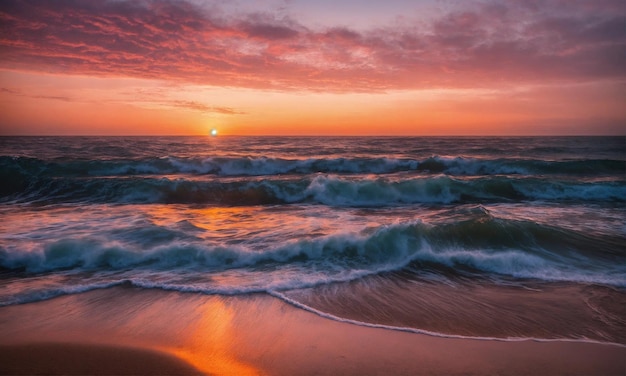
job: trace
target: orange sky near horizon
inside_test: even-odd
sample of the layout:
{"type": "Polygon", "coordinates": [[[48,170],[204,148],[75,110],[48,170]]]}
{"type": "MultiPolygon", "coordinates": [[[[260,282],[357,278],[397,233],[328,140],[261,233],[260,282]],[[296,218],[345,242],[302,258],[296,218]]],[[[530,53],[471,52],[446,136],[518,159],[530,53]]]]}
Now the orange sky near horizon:
{"type": "Polygon", "coordinates": [[[0,135],[203,135],[216,128],[220,135],[565,135],[626,134],[626,5],[620,1],[571,1],[565,8],[557,1],[534,3],[515,1],[390,1],[387,8],[348,0],[335,4],[321,0],[316,7],[304,1],[265,0],[262,6],[240,1],[230,3],[188,0],[79,2],[26,0],[0,2],[0,135]]]}

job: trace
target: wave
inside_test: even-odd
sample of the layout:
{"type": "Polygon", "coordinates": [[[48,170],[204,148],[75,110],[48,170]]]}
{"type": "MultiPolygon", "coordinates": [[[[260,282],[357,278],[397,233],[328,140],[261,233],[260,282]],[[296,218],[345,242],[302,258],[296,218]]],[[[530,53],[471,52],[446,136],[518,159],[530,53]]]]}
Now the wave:
{"type": "Polygon", "coordinates": [[[624,239],[586,235],[575,231],[523,221],[496,218],[485,212],[470,220],[438,225],[430,225],[419,221],[382,226],[357,233],[339,233],[328,236],[299,239],[265,249],[255,249],[241,245],[215,244],[175,240],[146,249],[124,243],[89,239],[68,239],[56,241],[35,249],[0,248],[0,268],[13,272],[40,273],[74,271],[149,271],[148,277],[174,271],[195,272],[194,283],[206,276],[209,283],[216,273],[244,273],[246,283],[250,282],[249,274],[259,273],[256,288],[264,284],[269,284],[261,289],[287,289],[356,278],[385,271],[407,269],[419,274],[426,272],[442,275],[476,273],[486,276],[502,275],[518,278],[529,278],[597,283],[626,286],[626,263],[622,245],[624,239]]]}
{"type": "Polygon", "coordinates": [[[149,246],[128,241],[107,241],[90,238],[64,239],[45,244],[33,243],[31,250],[10,245],[0,249],[0,276],[7,287],[0,292],[0,306],[43,300],[62,295],[126,284],[140,287],[213,294],[234,295],[264,292],[275,293],[355,280],[378,274],[397,271],[419,278],[434,279],[438,282],[483,279],[508,285],[518,280],[560,281],[626,287],[626,263],[623,247],[624,239],[589,235],[570,230],[521,221],[495,218],[478,206],[472,220],[436,225],[429,225],[418,221],[370,228],[358,233],[338,233],[330,236],[306,238],[260,249],[249,246],[176,239],[149,246]]]}
{"type": "Polygon", "coordinates": [[[349,179],[331,176],[319,176],[312,180],[304,192],[304,196],[312,201],[328,205],[347,206],[381,206],[397,204],[412,204],[425,203],[440,204],[532,200],[578,200],[621,201],[626,200],[626,186],[623,182],[609,181],[590,183],[552,180],[533,178],[494,177],[470,179],[459,179],[447,176],[440,175],[426,178],[421,177],[395,180],[382,178],[370,179],[349,179]]]}
{"type": "Polygon", "coordinates": [[[626,169],[626,161],[605,159],[551,161],[528,159],[487,159],[433,156],[425,159],[395,158],[325,158],[291,159],[260,157],[219,157],[197,158],[168,157],[131,160],[62,160],[46,161],[35,158],[2,156],[0,160],[0,169],[4,176],[14,178],[40,176],[67,177],[119,176],[190,174],[229,176],[263,176],[285,174],[299,175],[317,173],[383,174],[412,171],[417,172],[464,176],[483,175],[508,175],[567,174],[596,176],[601,175],[622,175],[626,169]]]}
{"type": "Polygon", "coordinates": [[[318,174],[304,177],[270,177],[237,179],[209,178],[200,179],[133,177],[59,178],[44,178],[28,180],[18,193],[7,194],[0,200],[39,204],[81,202],[112,203],[186,203],[232,205],[267,205],[291,203],[311,203],[335,206],[376,207],[410,204],[435,204],[501,202],[532,200],[553,201],[589,201],[626,202],[626,183],[622,180],[602,180],[590,182],[536,178],[501,176],[470,178],[434,175],[345,176],[318,174]]]}

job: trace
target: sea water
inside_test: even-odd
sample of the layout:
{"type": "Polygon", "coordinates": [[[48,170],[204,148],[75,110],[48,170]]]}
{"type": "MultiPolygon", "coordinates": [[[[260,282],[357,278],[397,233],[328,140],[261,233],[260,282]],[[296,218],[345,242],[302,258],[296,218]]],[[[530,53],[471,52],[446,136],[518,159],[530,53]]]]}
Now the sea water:
{"type": "Polygon", "coordinates": [[[219,137],[1,137],[0,147],[0,306],[40,301],[62,295],[123,285],[204,294],[242,295],[265,292],[298,307],[332,319],[439,335],[505,339],[574,339],[626,344],[626,137],[392,137],[219,137]]]}

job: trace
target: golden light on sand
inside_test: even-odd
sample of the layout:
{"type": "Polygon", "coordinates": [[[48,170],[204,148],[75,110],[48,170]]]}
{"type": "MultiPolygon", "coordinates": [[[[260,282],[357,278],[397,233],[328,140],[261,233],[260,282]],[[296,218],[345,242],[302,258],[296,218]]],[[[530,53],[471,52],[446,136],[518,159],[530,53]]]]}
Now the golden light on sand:
{"type": "Polygon", "coordinates": [[[189,335],[186,347],[170,350],[173,354],[188,362],[200,370],[209,374],[254,376],[261,374],[256,368],[238,359],[234,348],[237,347],[237,339],[236,330],[233,326],[234,312],[223,300],[219,299],[210,299],[197,310],[201,315],[193,331],[189,331],[189,335]]]}

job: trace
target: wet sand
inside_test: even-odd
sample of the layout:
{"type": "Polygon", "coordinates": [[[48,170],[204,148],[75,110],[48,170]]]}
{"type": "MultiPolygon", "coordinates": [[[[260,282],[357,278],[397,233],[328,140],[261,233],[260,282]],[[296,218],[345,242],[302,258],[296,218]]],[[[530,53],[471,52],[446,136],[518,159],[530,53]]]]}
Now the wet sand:
{"type": "Polygon", "coordinates": [[[336,316],[357,321],[400,327],[419,328],[424,331],[455,334],[468,337],[523,338],[557,339],[562,338],[584,338],[599,342],[616,343],[626,345],[626,290],[599,285],[568,283],[536,283],[526,282],[523,286],[481,282],[477,277],[470,283],[440,283],[412,278],[409,274],[387,273],[344,283],[327,284],[306,289],[292,290],[283,294],[314,309],[336,316]]]}
{"type": "Polygon", "coordinates": [[[0,308],[0,373],[9,374],[159,374],[193,374],[195,369],[207,374],[242,375],[377,375],[446,375],[465,374],[544,375],[622,375],[626,373],[626,346],[564,341],[520,341],[516,342],[446,338],[361,326],[334,321],[294,307],[276,298],[264,294],[236,297],[227,297],[119,287],[51,299],[46,301],[0,308]]]}

